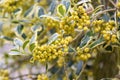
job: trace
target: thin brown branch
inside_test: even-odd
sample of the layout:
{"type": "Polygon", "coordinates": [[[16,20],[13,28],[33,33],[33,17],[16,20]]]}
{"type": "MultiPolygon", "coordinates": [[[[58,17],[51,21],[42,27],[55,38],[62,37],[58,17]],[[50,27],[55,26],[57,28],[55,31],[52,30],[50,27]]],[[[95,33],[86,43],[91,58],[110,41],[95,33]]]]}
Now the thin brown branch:
{"type": "Polygon", "coordinates": [[[116,8],[112,8],[114,9],[109,9],[102,11],[101,11],[97,13],[93,16],[93,20],[91,21],[93,21],[98,18],[101,14],[103,14],[107,12],[116,11],[116,8]]]}

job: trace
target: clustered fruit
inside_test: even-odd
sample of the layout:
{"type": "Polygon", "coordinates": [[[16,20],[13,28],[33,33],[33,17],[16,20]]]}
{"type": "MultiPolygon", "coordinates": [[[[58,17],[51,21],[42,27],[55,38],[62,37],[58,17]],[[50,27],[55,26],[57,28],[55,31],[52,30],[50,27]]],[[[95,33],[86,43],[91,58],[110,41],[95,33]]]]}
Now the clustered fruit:
{"type": "Polygon", "coordinates": [[[93,29],[95,33],[96,33],[100,32],[103,36],[106,41],[111,41],[109,42],[115,43],[117,40],[117,34],[115,32],[116,28],[117,29],[114,21],[110,20],[111,21],[106,22],[103,20],[95,20],[97,21],[93,21],[93,29]]]}
{"type": "Polygon", "coordinates": [[[49,80],[48,76],[44,74],[40,74],[39,76],[38,74],[37,80],[49,80]]]}
{"type": "Polygon", "coordinates": [[[60,22],[60,29],[62,29],[68,34],[69,34],[73,33],[75,28],[77,28],[81,30],[81,29],[88,30],[88,26],[90,25],[90,21],[89,17],[86,12],[82,6],[79,6],[78,9],[74,9],[70,11],[70,15],[63,17],[60,22]]]}
{"type": "Polygon", "coordinates": [[[53,28],[56,28],[54,29],[59,30],[59,21],[56,20],[50,17],[46,17],[48,18],[45,18],[45,22],[44,22],[47,27],[49,30],[53,28]]]}
{"type": "Polygon", "coordinates": [[[9,75],[7,70],[4,70],[0,69],[0,80],[9,80],[9,75]]]}
{"type": "Polygon", "coordinates": [[[22,5],[24,0],[4,0],[4,1],[0,6],[3,7],[4,11],[7,12],[12,12],[18,8],[18,7],[22,5]]]}
{"type": "Polygon", "coordinates": [[[56,59],[67,54],[68,52],[68,46],[71,41],[72,41],[72,37],[70,36],[63,38],[59,38],[52,43],[50,44],[45,44],[40,46],[36,46],[34,50],[33,51],[33,60],[36,61],[37,60],[41,62],[41,63],[44,62],[51,61],[56,59]]]}
{"type": "Polygon", "coordinates": [[[79,47],[78,46],[76,51],[77,51],[76,59],[79,60],[77,61],[81,60],[85,61],[89,59],[91,56],[90,51],[91,50],[87,47],[83,49],[82,49],[79,47]]]}

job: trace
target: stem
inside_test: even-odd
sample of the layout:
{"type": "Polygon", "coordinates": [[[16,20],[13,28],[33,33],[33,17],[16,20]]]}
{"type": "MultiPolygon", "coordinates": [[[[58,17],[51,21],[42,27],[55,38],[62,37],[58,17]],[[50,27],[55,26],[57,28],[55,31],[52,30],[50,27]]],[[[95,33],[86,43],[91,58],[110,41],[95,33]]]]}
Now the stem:
{"type": "Polygon", "coordinates": [[[101,12],[95,13],[97,14],[93,16],[92,21],[93,21],[102,14],[103,14],[107,12],[115,11],[117,9],[115,8],[111,9],[108,9],[103,11],[99,11],[101,12]]]}
{"type": "Polygon", "coordinates": [[[86,66],[87,62],[84,62],[82,69],[78,76],[77,76],[76,80],[79,80],[80,77],[84,71],[84,70],[86,66]]]}
{"type": "Polygon", "coordinates": [[[64,58],[64,68],[65,72],[66,80],[70,80],[68,78],[68,74],[67,69],[66,60],[64,58]]]}

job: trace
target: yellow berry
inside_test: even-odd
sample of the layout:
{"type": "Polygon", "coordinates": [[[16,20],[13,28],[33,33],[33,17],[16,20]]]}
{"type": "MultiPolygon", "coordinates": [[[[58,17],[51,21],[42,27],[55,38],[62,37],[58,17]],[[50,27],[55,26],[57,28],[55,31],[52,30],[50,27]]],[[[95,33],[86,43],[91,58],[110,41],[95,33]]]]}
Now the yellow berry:
{"type": "Polygon", "coordinates": [[[85,48],[84,51],[85,52],[87,53],[91,50],[89,48],[85,48]]]}

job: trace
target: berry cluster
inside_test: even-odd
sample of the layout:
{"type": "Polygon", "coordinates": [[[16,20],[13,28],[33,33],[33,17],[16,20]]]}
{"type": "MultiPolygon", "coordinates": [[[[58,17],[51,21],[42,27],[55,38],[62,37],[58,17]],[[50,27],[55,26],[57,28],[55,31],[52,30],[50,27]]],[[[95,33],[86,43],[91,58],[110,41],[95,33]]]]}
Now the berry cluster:
{"type": "Polygon", "coordinates": [[[40,46],[36,46],[33,52],[33,59],[34,61],[37,60],[41,62],[51,61],[60,57],[63,56],[68,53],[68,47],[67,47],[72,40],[72,37],[69,36],[65,38],[59,38],[55,41],[52,43],[48,45],[49,44],[45,44],[40,46]]]}
{"type": "Polygon", "coordinates": [[[0,80],[9,80],[9,75],[7,70],[0,70],[0,80]]]}
{"type": "Polygon", "coordinates": [[[42,75],[38,75],[37,80],[49,80],[48,76],[44,74],[40,74],[42,75]]]}
{"type": "Polygon", "coordinates": [[[81,29],[88,30],[88,26],[90,25],[90,21],[89,17],[82,6],[79,6],[78,9],[75,9],[71,10],[70,15],[70,16],[63,17],[60,22],[60,28],[64,30],[67,34],[69,34],[73,33],[75,28],[81,29]]]}
{"type": "Polygon", "coordinates": [[[97,20],[93,22],[93,26],[94,32],[100,32],[103,36],[106,41],[112,41],[110,42],[115,43],[117,41],[117,37],[115,32],[114,32],[116,29],[115,22],[111,20],[107,22],[106,22],[103,20],[97,20]]]}
{"type": "Polygon", "coordinates": [[[59,22],[56,20],[49,17],[47,17],[46,19],[45,17],[45,22],[44,22],[46,26],[47,26],[49,30],[53,28],[58,29],[59,27],[59,22]]]}
{"type": "Polygon", "coordinates": [[[78,61],[81,60],[85,61],[89,59],[91,57],[90,50],[90,49],[86,47],[87,48],[82,49],[78,47],[77,48],[77,53],[76,58],[78,61]]]}
{"type": "Polygon", "coordinates": [[[3,8],[5,12],[12,12],[18,8],[18,7],[22,5],[24,0],[5,0],[1,5],[3,8]]]}

